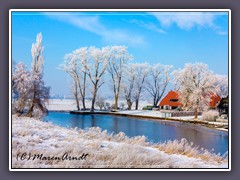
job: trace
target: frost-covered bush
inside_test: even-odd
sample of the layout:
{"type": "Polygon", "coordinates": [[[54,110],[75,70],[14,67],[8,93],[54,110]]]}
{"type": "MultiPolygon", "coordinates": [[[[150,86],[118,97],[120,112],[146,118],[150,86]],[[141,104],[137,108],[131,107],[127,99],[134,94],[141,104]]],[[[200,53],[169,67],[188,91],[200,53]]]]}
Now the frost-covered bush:
{"type": "Polygon", "coordinates": [[[12,88],[13,104],[13,109],[12,107],[13,113],[23,113],[24,108],[25,108],[29,93],[32,81],[31,78],[30,73],[27,69],[26,65],[23,63],[21,62],[15,65],[13,73],[12,78],[12,88]]]}
{"type": "Polygon", "coordinates": [[[16,102],[12,102],[12,110],[11,108],[12,114],[16,114],[17,113],[17,109],[16,102]]]}
{"type": "Polygon", "coordinates": [[[122,101],[120,104],[120,108],[123,110],[125,105],[122,101]]]}
{"type": "Polygon", "coordinates": [[[33,111],[33,117],[38,118],[36,119],[41,119],[42,118],[44,114],[42,110],[41,112],[41,109],[37,108],[34,108],[33,111]]]}
{"type": "Polygon", "coordinates": [[[183,110],[182,106],[178,106],[176,109],[176,111],[183,111],[183,110]]]}
{"type": "Polygon", "coordinates": [[[109,110],[111,105],[109,104],[111,103],[107,102],[105,104],[105,109],[108,110],[109,110]]]}
{"type": "Polygon", "coordinates": [[[203,120],[210,121],[216,121],[216,120],[219,116],[219,112],[215,110],[208,110],[210,111],[203,112],[202,117],[203,120]]]}
{"type": "Polygon", "coordinates": [[[105,103],[105,99],[103,97],[99,97],[99,95],[96,100],[96,104],[100,109],[101,111],[104,107],[105,103]]]}

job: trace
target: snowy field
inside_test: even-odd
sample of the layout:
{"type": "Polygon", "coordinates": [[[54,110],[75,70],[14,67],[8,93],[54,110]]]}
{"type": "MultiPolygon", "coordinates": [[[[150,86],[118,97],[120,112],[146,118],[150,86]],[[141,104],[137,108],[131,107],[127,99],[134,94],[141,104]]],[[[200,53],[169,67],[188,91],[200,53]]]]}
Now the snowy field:
{"type": "MultiPolygon", "coordinates": [[[[47,109],[51,111],[64,111],[77,110],[76,103],[76,101],[72,99],[62,99],[64,100],[58,99],[50,99],[49,102],[49,104],[47,104],[47,109]]],[[[142,109],[143,107],[148,105],[152,103],[145,101],[140,101],[139,105],[139,109],[142,109]]],[[[89,108],[91,107],[91,101],[87,100],[86,101],[86,107],[89,108]]],[[[110,103],[111,106],[113,104],[113,100],[106,100],[106,102],[110,103]]],[[[125,107],[124,105],[125,109],[127,106],[125,102],[120,100],[119,103],[125,103],[125,107]]],[[[135,107],[133,103],[132,109],[135,109],[135,107]]],[[[80,108],[82,108],[82,105],[80,101],[80,108]]],[[[95,106],[96,109],[99,109],[97,108],[99,107],[95,106]]]]}
{"type": "Polygon", "coordinates": [[[12,119],[12,162],[13,168],[227,168],[228,164],[227,159],[211,153],[205,150],[194,148],[183,139],[180,141],[170,141],[163,144],[150,144],[145,141],[145,137],[139,136],[140,137],[128,138],[122,133],[115,135],[110,135],[105,131],[103,131],[99,128],[90,128],[89,130],[69,129],[64,128],[45,122],[36,119],[23,117],[18,117],[14,115],[12,119]],[[72,158],[81,156],[85,153],[88,154],[84,160],[69,160],[71,155],[72,158]],[[24,152],[29,159],[18,159],[24,152]],[[41,158],[32,159],[34,155],[42,155],[41,158]],[[58,158],[62,158],[67,153],[69,157],[63,160],[58,158]]]}

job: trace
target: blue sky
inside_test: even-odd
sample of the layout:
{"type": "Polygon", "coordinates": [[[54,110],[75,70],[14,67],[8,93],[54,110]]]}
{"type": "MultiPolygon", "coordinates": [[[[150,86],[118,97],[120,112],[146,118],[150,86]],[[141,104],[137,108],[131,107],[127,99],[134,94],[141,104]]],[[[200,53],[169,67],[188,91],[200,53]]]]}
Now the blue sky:
{"type": "Polygon", "coordinates": [[[41,32],[43,36],[43,44],[45,48],[44,55],[45,53],[44,78],[47,85],[51,86],[51,90],[52,94],[70,94],[71,79],[62,71],[57,68],[63,61],[64,55],[80,47],[87,46],[93,46],[100,47],[110,45],[126,45],[130,54],[134,56],[133,62],[147,62],[151,64],[159,63],[172,65],[176,68],[182,68],[186,62],[203,62],[208,64],[210,69],[219,74],[223,74],[227,75],[228,71],[228,14],[223,12],[12,12],[12,57],[14,61],[19,62],[21,61],[27,64],[30,70],[32,60],[31,53],[31,45],[35,42],[37,33],[41,32]]]}

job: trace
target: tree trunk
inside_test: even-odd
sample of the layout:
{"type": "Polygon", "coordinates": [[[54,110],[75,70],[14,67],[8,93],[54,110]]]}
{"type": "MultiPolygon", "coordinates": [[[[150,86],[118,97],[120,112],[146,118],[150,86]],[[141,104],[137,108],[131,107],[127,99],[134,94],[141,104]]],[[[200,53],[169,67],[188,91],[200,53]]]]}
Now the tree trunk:
{"type": "Polygon", "coordinates": [[[85,97],[82,97],[82,99],[83,109],[86,110],[85,99],[85,97]]]}
{"type": "Polygon", "coordinates": [[[128,110],[131,110],[132,104],[131,100],[127,100],[128,110]]]}
{"type": "Polygon", "coordinates": [[[117,92],[115,96],[115,109],[118,109],[118,100],[120,91],[121,79],[121,75],[118,80],[118,85],[117,92]]]}
{"type": "Polygon", "coordinates": [[[195,108],[194,117],[196,120],[198,117],[198,112],[197,108],[195,108]]]}
{"type": "Polygon", "coordinates": [[[79,100],[78,101],[78,96],[76,96],[77,109],[79,111],[80,111],[79,100]]]}
{"type": "Polygon", "coordinates": [[[154,97],[153,102],[153,106],[156,106],[156,97],[154,97]]]}
{"type": "Polygon", "coordinates": [[[86,88],[86,77],[87,75],[85,71],[84,75],[84,79],[83,88],[83,92],[82,99],[83,109],[86,110],[85,100],[86,88]]]}
{"type": "MultiPolygon", "coordinates": [[[[86,110],[85,102],[85,98],[86,86],[86,73],[84,73],[83,82],[83,83],[81,86],[80,79],[77,73],[76,72],[77,76],[76,74],[77,80],[76,79],[77,83],[76,81],[77,84],[79,89],[80,95],[82,100],[83,110],[86,110]]],[[[80,111],[80,107],[79,105],[79,109],[80,111]]]]}
{"type": "Polygon", "coordinates": [[[91,109],[90,112],[94,112],[94,108],[95,102],[96,97],[94,96],[93,96],[91,109]]]}
{"type": "Polygon", "coordinates": [[[17,105],[18,103],[17,108],[17,113],[19,113],[23,114],[24,106],[25,108],[25,103],[27,99],[25,98],[21,98],[20,100],[19,98],[17,105]]]}
{"type": "Polygon", "coordinates": [[[34,89],[33,90],[34,92],[32,101],[31,106],[26,115],[28,117],[33,117],[33,109],[35,105],[36,97],[36,92],[35,88],[36,89],[34,84],[34,89]]]}
{"type": "Polygon", "coordinates": [[[139,101],[139,97],[137,97],[135,103],[136,103],[135,110],[138,110],[139,101]]]}
{"type": "Polygon", "coordinates": [[[83,87],[81,86],[79,80],[78,82],[78,86],[80,93],[82,101],[83,109],[84,110],[86,110],[85,99],[85,80],[84,78],[84,83],[83,87]]]}
{"type": "Polygon", "coordinates": [[[118,93],[115,97],[115,101],[114,106],[117,111],[118,107],[118,93]]]}
{"type": "Polygon", "coordinates": [[[29,112],[25,115],[28,117],[33,117],[33,110],[36,105],[39,109],[40,107],[40,110],[44,113],[48,112],[47,111],[46,107],[43,106],[40,99],[38,98],[34,98],[32,102],[32,104],[29,110],[27,111],[29,112]]]}
{"type": "Polygon", "coordinates": [[[33,117],[33,109],[34,105],[32,103],[32,105],[28,111],[29,112],[25,115],[28,117],[33,117]]]}
{"type": "Polygon", "coordinates": [[[89,111],[94,112],[94,107],[96,99],[97,91],[97,85],[98,84],[94,85],[94,91],[93,95],[92,102],[91,110],[89,111]]]}
{"type": "Polygon", "coordinates": [[[78,96],[77,87],[77,83],[75,79],[74,81],[74,94],[77,106],[77,110],[79,111],[80,109],[78,96]]]}

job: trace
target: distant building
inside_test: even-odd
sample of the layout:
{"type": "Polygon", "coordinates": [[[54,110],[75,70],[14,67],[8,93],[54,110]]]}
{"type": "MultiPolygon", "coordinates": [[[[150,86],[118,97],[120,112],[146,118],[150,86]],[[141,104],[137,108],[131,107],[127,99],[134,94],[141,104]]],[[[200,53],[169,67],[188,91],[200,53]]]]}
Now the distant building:
{"type": "Polygon", "coordinates": [[[224,98],[222,98],[217,107],[217,109],[218,109],[220,114],[228,114],[229,101],[228,96],[224,98]]]}
{"type": "Polygon", "coordinates": [[[180,103],[179,98],[179,96],[177,92],[175,91],[169,91],[168,93],[162,100],[159,104],[159,107],[162,109],[167,109],[165,110],[171,109],[175,109],[180,106],[182,106],[182,103],[180,103]]]}
{"type": "Polygon", "coordinates": [[[211,97],[211,101],[210,102],[209,107],[213,108],[217,108],[218,105],[221,100],[221,97],[218,95],[214,95],[211,97]]]}
{"type": "MultiPolygon", "coordinates": [[[[161,109],[165,109],[167,110],[171,109],[175,109],[180,106],[182,106],[182,104],[179,100],[179,96],[178,92],[174,91],[170,90],[172,91],[169,91],[167,95],[163,98],[159,104],[159,106],[161,109]]],[[[213,95],[210,102],[209,107],[214,108],[216,108],[217,105],[221,99],[222,98],[218,95],[213,95]]]]}

